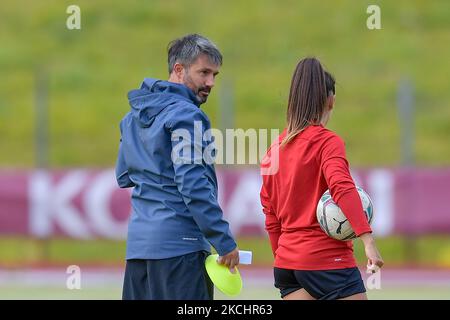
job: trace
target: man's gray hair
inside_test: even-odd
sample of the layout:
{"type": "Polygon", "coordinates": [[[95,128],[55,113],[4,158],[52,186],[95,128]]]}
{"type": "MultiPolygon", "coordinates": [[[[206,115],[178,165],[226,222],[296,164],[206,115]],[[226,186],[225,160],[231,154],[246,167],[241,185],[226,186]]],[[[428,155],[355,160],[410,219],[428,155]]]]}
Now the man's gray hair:
{"type": "Polygon", "coordinates": [[[177,62],[188,68],[193,64],[200,54],[204,54],[207,55],[212,63],[219,66],[222,64],[222,56],[216,45],[206,38],[197,34],[190,34],[181,38],[171,41],[168,46],[168,60],[169,74],[171,74],[174,66],[177,62]]]}

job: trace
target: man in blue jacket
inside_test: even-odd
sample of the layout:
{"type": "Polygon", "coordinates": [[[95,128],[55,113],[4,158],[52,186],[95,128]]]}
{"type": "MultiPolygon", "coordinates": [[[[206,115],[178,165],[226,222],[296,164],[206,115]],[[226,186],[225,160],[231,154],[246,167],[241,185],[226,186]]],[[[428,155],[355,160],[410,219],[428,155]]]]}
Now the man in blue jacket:
{"type": "Polygon", "coordinates": [[[204,157],[205,150],[212,142],[207,133],[211,122],[199,106],[207,100],[222,62],[222,55],[214,44],[202,36],[192,34],[171,42],[168,49],[169,81],[146,78],[139,89],[130,91],[128,95],[131,110],[120,122],[121,140],[116,168],[117,181],[121,188],[134,187],[132,194],[132,213],[129,221],[126,256],[126,265],[122,299],[213,299],[213,285],[205,270],[204,263],[212,245],[220,256],[218,262],[232,269],[239,263],[238,249],[217,200],[217,181],[213,164],[204,157]]]}

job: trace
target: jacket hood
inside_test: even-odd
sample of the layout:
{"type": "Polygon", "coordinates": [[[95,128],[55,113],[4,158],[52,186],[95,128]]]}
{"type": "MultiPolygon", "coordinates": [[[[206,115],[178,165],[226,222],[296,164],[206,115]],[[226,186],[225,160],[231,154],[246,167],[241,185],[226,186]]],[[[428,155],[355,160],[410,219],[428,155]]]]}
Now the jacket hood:
{"type": "Polygon", "coordinates": [[[140,88],[136,90],[131,90],[128,94],[128,98],[132,113],[142,127],[149,127],[153,122],[157,115],[168,106],[180,101],[185,101],[194,104],[198,107],[200,104],[195,95],[189,88],[184,85],[176,83],[150,78],[145,78],[140,88]]]}

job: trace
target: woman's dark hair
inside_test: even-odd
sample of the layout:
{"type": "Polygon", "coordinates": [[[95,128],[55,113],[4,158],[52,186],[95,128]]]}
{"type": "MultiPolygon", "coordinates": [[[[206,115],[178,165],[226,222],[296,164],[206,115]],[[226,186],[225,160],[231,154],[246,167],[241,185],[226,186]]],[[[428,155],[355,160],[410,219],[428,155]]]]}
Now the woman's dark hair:
{"type": "Polygon", "coordinates": [[[287,111],[287,133],[282,143],[284,145],[290,142],[294,137],[308,126],[312,124],[319,124],[323,114],[327,99],[327,97],[335,94],[335,80],[331,74],[324,70],[318,59],[314,58],[305,58],[298,63],[292,78],[287,111]]]}
{"type": "Polygon", "coordinates": [[[325,71],[325,78],[327,94],[328,97],[332,95],[335,95],[335,78],[329,72],[325,71]]]}

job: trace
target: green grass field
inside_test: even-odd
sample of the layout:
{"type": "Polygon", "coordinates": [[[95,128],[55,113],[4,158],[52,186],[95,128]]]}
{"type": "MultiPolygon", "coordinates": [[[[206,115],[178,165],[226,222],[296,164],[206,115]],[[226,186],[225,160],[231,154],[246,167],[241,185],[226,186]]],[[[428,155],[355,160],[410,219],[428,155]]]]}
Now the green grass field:
{"type": "MultiPolygon", "coordinates": [[[[53,239],[46,242],[33,239],[2,237],[0,241],[0,299],[120,299],[122,279],[119,271],[123,270],[124,264],[125,242],[101,240],[91,241],[82,241],[63,239],[53,239]],[[65,287],[67,265],[79,265],[84,275],[83,270],[105,270],[106,276],[100,273],[82,278],[82,290],[70,290],[65,287]],[[53,275],[48,277],[45,270],[53,270],[53,275]],[[109,270],[114,270],[113,275],[108,275],[109,270]],[[33,275],[33,270],[39,271],[33,275]]],[[[379,238],[377,242],[387,267],[396,272],[387,277],[385,283],[382,276],[381,290],[368,290],[368,299],[450,299],[450,280],[447,273],[429,282],[414,274],[406,275],[406,281],[400,282],[396,275],[405,278],[404,267],[414,271],[418,267],[426,267],[430,270],[448,270],[450,266],[450,238],[446,236],[430,236],[417,238],[415,242],[399,237],[379,238]],[[407,248],[415,248],[413,252],[408,252],[407,248]]],[[[244,288],[240,295],[235,297],[228,297],[216,290],[216,299],[270,299],[279,299],[278,291],[272,286],[273,280],[267,271],[264,276],[251,279],[244,278],[244,288]]],[[[272,256],[267,239],[258,237],[252,238],[238,238],[240,248],[253,251],[253,265],[270,271],[272,260],[272,256]]],[[[364,252],[359,241],[355,241],[355,253],[361,266],[365,264],[364,252]]]]}
{"type": "MultiPolygon", "coordinates": [[[[113,266],[122,265],[124,260],[126,243],[122,241],[102,240],[84,240],[62,239],[37,240],[32,238],[10,237],[0,237],[0,266],[13,268],[29,266],[79,264],[113,266]]],[[[450,237],[437,235],[419,237],[414,240],[396,236],[377,239],[377,245],[388,266],[393,267],[405,265],[422,265],[427,266],[450,267],[450,237]]],[[[253,250],[253,264],[258,265],[271,265],[273,259],[268,239],[261,237],[240,237],[237,245],[243,250],[253,250]]],[[[363,265],[366,261],[361,241],[357,240],[354,243],[354,251],[359,263],[363,265]]]]}
{"type": "MultiPolygon", "coordinates": [[[[0,289],[0,300],[10,299],[39,300],[70,300],[75,299],[92,300],[116,300],[121,299],[121,284],[114,286],[108,286],[76,290],[69,290],[65,288],[50,287],[8,286],[2,286],[0,289]]],[[[427,286],[421,287],[389,287],[378,290],[368,290],[367,295],[369,299],[374,300],[450,300],[450,286],[446,288],[427,286]]],[[[265,286],[244,287],[240,295],[234,297],[230,297],[225,295],[216,289],[215,292],[215,300],[280,300],[279,293],[276,289],[268,285],[265,286]]]]}
{"type": "Polygon", "coordinates": [[[448,81],[450,46],[450,2],[443,0],[428,2],[419,0],[377,1],[381,8],[382,30],[368,30],[366,8],[374,1],[284,1],[282,5],[277,1],[170,1],[156,0],[143,5],[141,1],[114,2],[78,0],[81,11],[81,30],[69,31],[66,27],[66,8],[72,1],[47,0],[34,2],[20,0],[3,2],[0,14],[0,68],[3,80],[0,84],[0,149],[0,166],[29,167],[34,165],[35,113],[34,109],[35,73],[38,69],[46,70],[49,76],[50,140],[49,167],[93,166],[108,167],[115,163],[119,134],[118,123],[129,108],[125,93],[138,86],[145,76],[167,79],[166,46],[169,41],[186,33],[197,32],[212,38],[224,53],[224,64],[215,89],[205,109],[210,116],[214,127],[219,127],[219,97],[223,92],[224,80],[233,84],[236,114],[235,128],[284,128],[285,111],[291,74],[299,59],[307,55],[316,55],[337,78],[337,103],[330,126],[346,140],[350,163],[355,166],[392,166],[400,163],[400,136],[396,103],[397,83],[404,77],[411,79],[415,87],[415,157],[418,165],[447,166],[450,162],[450,145],[447,138],[450,133],[450,86],[448,81]]]}

